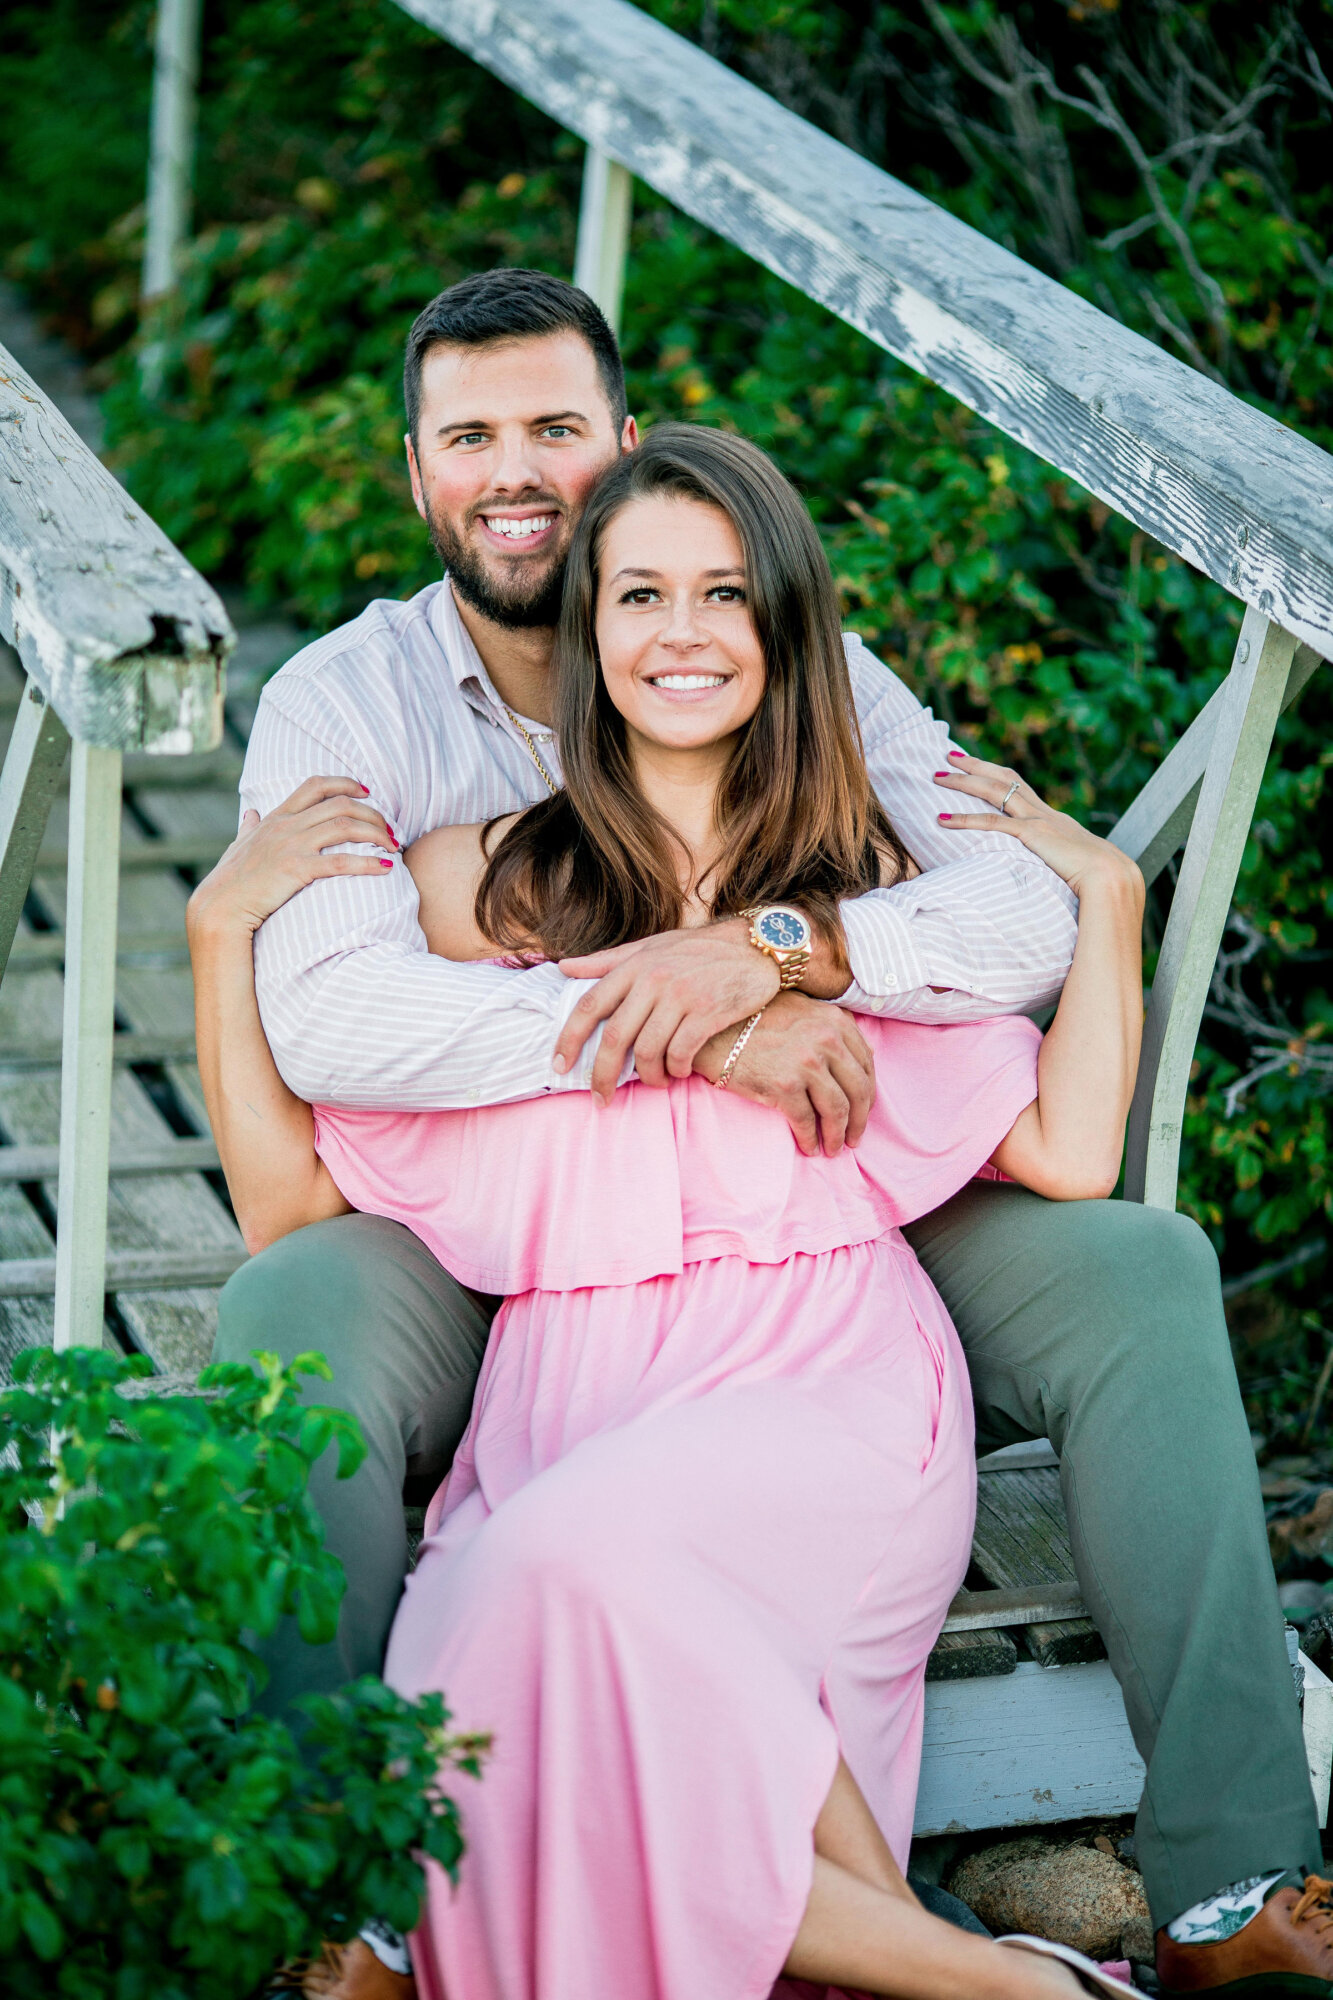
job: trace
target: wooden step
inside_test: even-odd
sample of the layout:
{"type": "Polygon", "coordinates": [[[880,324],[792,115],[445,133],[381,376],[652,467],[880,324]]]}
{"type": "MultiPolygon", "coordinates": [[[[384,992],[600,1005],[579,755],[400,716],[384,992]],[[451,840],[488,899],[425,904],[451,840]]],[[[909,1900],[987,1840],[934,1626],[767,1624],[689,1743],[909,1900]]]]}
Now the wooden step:
{"type": "MultiPolygon", "coordinates": [[[[192,1032],[162,1033],[127,1031],[116,1034],[113,1040],[113,1060],[118,1066],[193,1063],[195,1058],[195,1040],[192,1032]]],[[[34,1036],[20,1041],[0,1040],[0,1070],[22,1071],[59,1069],[62,1057],[62,1044],[59,1038],[34,1036]]]]}
{"type": "MultiPolygon", "coordinates": [[[[199,1250],[111,1251],[107,1258],[107,1292],[116,1293],[220,1286],[248,1259],[244,1248],[211,1247],[199,1250]]],[[[0,1260],[0,1299],[54,1297],[56,1261],[54,1257],[0,1260]]]]}
{"type": "MultiPolygon", "coordinates": [[[[130,1146],[112,1146],[109,1171],[114,1178],[168,1172],[216,1171],[221,1164],[212,1138],[193,1137],[181,1138],[171,1137],[130,1146]]],[[[0,1183],[28,1183],[57,1180],[59,1168],[59,1144],[0,1146],[0,1183]]]]}

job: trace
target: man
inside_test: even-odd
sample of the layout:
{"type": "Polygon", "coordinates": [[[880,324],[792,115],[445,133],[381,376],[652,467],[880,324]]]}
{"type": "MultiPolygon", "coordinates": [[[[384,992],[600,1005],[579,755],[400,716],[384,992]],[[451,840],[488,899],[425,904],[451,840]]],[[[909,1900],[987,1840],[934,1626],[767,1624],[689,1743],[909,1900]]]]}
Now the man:
{"type": "MultiPolygon", "coordinates": [[[[1167,1991],[1217,1991],[1271,1973],[1263,1991],[1333,1994],[1329,1907],[1299,1885],[1320,1852],[1248,1435],[1224,1333],[1216,1260],[1189,1220],[1123,1203],[1050,1204],[1017,1187],[976,1182],[908,1233],[955,1318],[972,1370],[981,1448],[1048,1435],[1058,1451],[1080,1582],[1111,1657],[1149,1773],[1136,1834],[1167,1991]]],[[[1075,915],[1066,887],[1024,850],[993,836],[942,831],[934,777],[947,753],[947,732],[850,636],[848,657],[872,778],[923,874],[842,905],[846,954],[818,942],[797,990],[778,993],[778,970],[737,919],[529,973],[428,956],[407,871],[312,883],[257,934],[256,975],[265,1024],[284,1077],[306,1099],[411,1109],[500,1102],[573,1087],[609,1094],[633,1071],[650,1087],[694,1069],[715,1080],[740,1020],[765,1007],[731,1087],[783,1111],[804,1150],[857,1141],[874,1089],[850,1007],[933,1021],[1030,1008],[1058,992],[1072,952],[1075,915]]],[[[448,575],[407,603],[381,602],[292,660],[264,691],[242,779],[242,804],[269,812],[307,776],[337,772],[360,779],[404,845],[434,824],[480,820],[537,800],[560,782],[550,722],[549,665],[565,552],[581,507],[602,469],[637,443],[613,336],[590,299],[538,272],[494,271],[441,293],[410,331],[405,372],[411,490],[448,575]]],[[[288,1633],[272,1648],[271,1706],[378,1666],[406,1564],[401,1495],[434,1487],[464,1427],[493,1302],[468,1294],[399,1224],[358,1215],[304,1229],[249,1262],[223,1292],[218,1355],[322,1347],[336,1371],[332,1393],[362,1421],[370,1456],[345,1486],[321,1466],[311,1487],[349,1581],[337,1643],[315,1652],[288,1633]]],[[[345,1957],[321,1991],[409,1991],[382,1940],[345,1957]]]]}

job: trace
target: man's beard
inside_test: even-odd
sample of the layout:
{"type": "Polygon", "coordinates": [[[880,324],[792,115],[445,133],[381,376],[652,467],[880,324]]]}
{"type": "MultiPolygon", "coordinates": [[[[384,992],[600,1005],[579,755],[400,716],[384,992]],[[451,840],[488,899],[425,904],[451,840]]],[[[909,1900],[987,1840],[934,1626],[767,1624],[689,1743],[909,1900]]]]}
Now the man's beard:
{"type": "Polygon", "coordinates": [[[554,627],[559,621],[565,572],[565,551],[560,549],[540,576],[523,579],[520,573],[512,582],[498,582],[488,571],[481,556],[454,532],[451,524],[437,516],[427,503],[427,524],[433,547],[448,573],[453,588],[472,609],[492,623],[510,629],[554,627]]]}

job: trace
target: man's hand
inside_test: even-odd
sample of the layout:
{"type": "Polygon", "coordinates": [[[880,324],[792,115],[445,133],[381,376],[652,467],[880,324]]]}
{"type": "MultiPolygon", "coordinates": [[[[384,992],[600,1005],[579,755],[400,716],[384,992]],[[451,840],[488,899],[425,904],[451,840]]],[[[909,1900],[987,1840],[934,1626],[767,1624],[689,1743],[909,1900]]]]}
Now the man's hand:
{"type": "Polygon", "coordinates": [[[592,1093],[608,1103],[614,1093],[626,1053],[633,1050],[638,1078],[650,1085],[664,1088],[669,1078],[690,1076],[700,1049],[713,1037],[775,999],[781,981],[776,963],[749,943],[748,926],[741,918],[665,934],[584,957],[560,961],[560,970],[571,978],[599,981],[576,1005],[556,1044],[554,1067],[565,1074],[599,1023],[605,1024],[591,1080],[592,1093]]]}
{"type": "MultiPolygon", "coordinates": [[[[852,1015],[836,1005],[790,992],[778,996],[765,1010],[740,1057],[729,1086],[733,1092],[783,1112],[803,1153],[835,1155],[845,1142],[855,1147],[863,1133],[875,1095],[874,1058],[852,1015]]],[[[693,1067],[715,1083],[739,1031],[735,1023],[706,1043],[693,1067]]]]}
{"type": "MultiPolygon", "coordinates": [[[[768,1004],[780,991],[776,963],[752,945],[746,920],[735,918],[704,926],[673,931],[582,957],[560,960],[560,970],[569,978],[598,980],[598,985],[579,1000],[556,1044],[555,1068],[565,1074],[599,1023],[606,1023],[592,1077],[592,1092],[608,1102],[628,1051],[632,1048],[640,1081],[663,1088],[670,1077],[687,1077],[697,1065],[695,1059],[708,1040],[768,1004]]],[[[850,975],[844,959],[817,936],[801,991],[820,1000],[845,992],[850,975]]]]}

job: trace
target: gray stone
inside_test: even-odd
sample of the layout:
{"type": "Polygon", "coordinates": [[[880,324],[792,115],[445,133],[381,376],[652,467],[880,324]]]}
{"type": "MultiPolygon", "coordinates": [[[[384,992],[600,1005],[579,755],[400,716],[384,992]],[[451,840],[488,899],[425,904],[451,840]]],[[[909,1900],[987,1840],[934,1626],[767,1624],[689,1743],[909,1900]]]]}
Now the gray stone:
{"type": "Polygon", "coordinates": [[[1123,1958],[1149,1963],[1153,1957],[1152,1925],[1140,1876],[1117,1860],[1093,1848],[1074,1844],[1055,1844],[1029,1837],[974,1852],[954,1871],[947,1888],[968,1905],[994,1935],[1017,1931],[1068,1944],[1096,1959],[1123,1958]]]}

